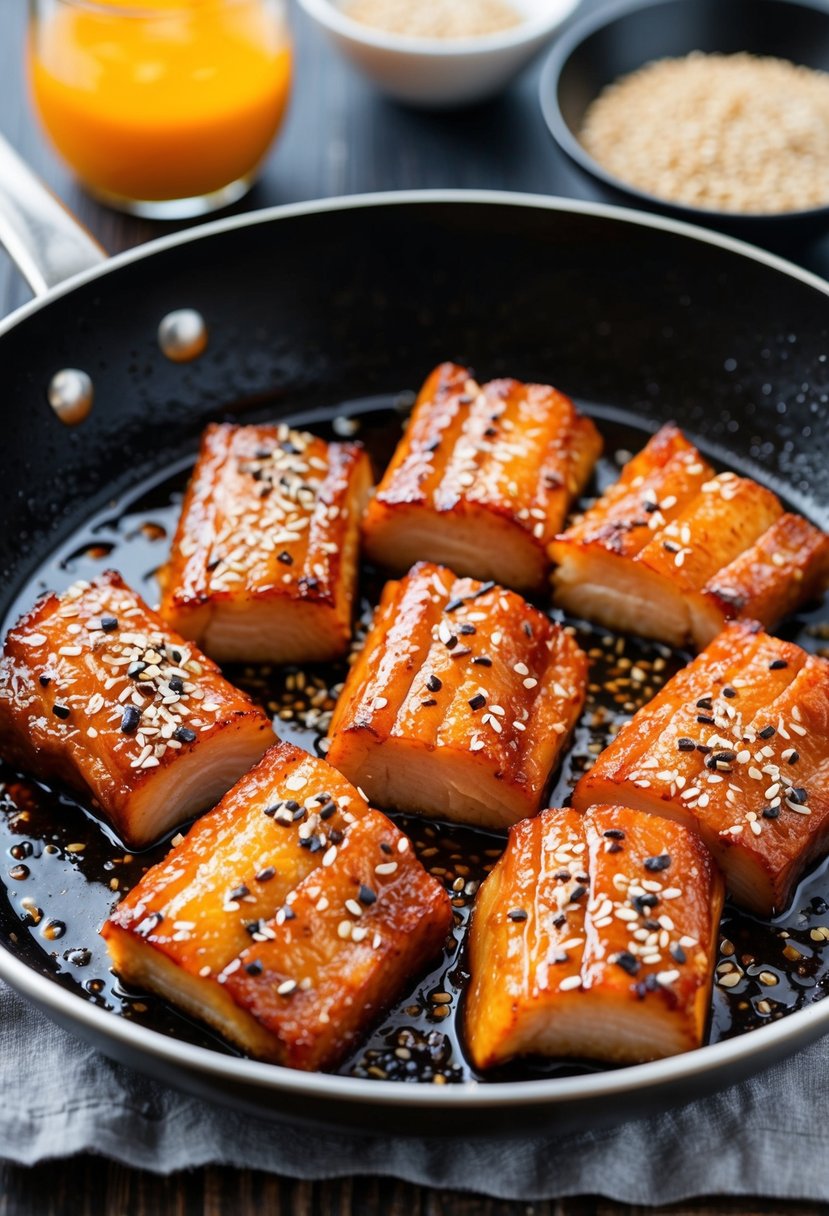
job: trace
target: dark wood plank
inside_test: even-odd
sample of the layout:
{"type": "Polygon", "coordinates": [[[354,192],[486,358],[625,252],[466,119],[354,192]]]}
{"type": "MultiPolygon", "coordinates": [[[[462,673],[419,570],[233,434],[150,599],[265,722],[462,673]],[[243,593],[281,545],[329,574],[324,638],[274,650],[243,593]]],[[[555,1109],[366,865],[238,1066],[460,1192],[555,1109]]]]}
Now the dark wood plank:
{"type": "Polygon", "coordinates": [[[243,1171],[213,1167],[163,1178],[88,1156],[65,1162],[50,1163],[30,1169],[8,1166],[0,1168],[0,1216],[122,1216],[625,1216],[829,1216],[829,1205],[739,1198],[718,1198],[657,1208],[622,1205],[594,1196],[528,1203],[500,1201],[462,1192],[429,1190],[394,1180],[361,1177],[321,1183],[295,1182],[257,1171],[243,1171]]]}

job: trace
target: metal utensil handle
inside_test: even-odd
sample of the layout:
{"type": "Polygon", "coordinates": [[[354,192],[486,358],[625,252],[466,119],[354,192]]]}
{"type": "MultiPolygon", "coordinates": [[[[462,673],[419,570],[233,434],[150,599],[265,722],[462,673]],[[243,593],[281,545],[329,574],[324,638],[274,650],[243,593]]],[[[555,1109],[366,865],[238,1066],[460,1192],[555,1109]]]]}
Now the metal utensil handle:
{"type": "Polygon", "coordinates": [[[42,295],[58,284],[78,273],[96,266],[106,259],[106,252],[35,175],[0,134],[0,241],[36,295],[42,295]]]}

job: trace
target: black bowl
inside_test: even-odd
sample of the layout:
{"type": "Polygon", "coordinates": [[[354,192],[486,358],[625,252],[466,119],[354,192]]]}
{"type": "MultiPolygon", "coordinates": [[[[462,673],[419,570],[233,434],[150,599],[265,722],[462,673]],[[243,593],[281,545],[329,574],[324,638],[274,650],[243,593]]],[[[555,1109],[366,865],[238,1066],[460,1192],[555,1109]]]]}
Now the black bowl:
{"type": "Polygon", "coordinates": [[[756,243],[779,247],[805,241],[829,232],[829,206],[775,214],[720,212],[676,203],[641,191],[604,170],[581,145],[578,136],[587,108],[606,85],[656,59],[684,56],[693,51],[729,53],[743,52],[780,57],[811,68],[829,70],[829,7],[804,0],[637,0],[577,23],[558,42],[544,65],[540,87],[541,110],[554,139],[577,166],[595,180],[610,199],[725,231],[756,243]]]}

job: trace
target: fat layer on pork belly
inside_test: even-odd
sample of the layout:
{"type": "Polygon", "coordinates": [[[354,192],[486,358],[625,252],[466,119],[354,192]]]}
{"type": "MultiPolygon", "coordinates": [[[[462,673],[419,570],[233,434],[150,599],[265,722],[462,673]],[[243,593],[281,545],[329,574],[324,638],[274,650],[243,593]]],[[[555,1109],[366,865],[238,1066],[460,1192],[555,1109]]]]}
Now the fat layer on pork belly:
{"type": "Polygon", "coordinates": [[[386,585],[366,642],[349,673],[332,720],[328,758],[378,805],[500,829],[539,810],[548,782],[583,705],[586,691],[587,659],[567,632],[514,593],[492,584],[457,578],[449,569],[421,562],[403,580],[386,585]]]}
{"type": "Polygon", "coordinates": [[[557,567],[553,577],[556,602],[572,613],[610,627],[660,639],[672,645],[704,647],[730,619],[756,619],[768,627],[823,591],[829,578],[829,538],[805,520],[786,514],[775,494],[752,481],[727,472],[718,476],[675,426],[665,426],[623,469],[620,478],[579,520],[552,541],[549,552],[557,567]]]}
{"type": "Polygon", "coordinates": [[[0,755],[40,778],[56,779],[92,797],[94,805],[129,847],[142,848],[163,836],[170,828],[214,804],[274,741],[269,719],[249,698],[226,681],[214,663],[168,627],[115,573],[109,570],[91,583],[79,582],[62,595],[45,595],[8,634],[0,666],[0,755]]]}
{"type": "Polygon", "coordinates": [[[250,1054],[298,1068],[325,1068],[335,1063],[422,966],[438,953],[451,923],[451,907],[444,891],[417,861],[406,838],[382,814],[370,810],[350,782],[324,762],[284,742],[271,748],[264,758],[117,906],[102,930],[117,971],[127,981],[154,991],[209,1024],[250,1054]]]}
{"type": "Polygon", "coordinates": [[[601,438],[592,422],[579,414],[571,400],[551,387],[501,379],[479,386],[467,369],[448,362],[437,367],[424,384],[405,433],[367,509],[363,524],[364,545],[369,558],[400,574],[420,559],[444,563],[458,573],[496,581],[522,591],[542,590],[549,574],[548,543],[562,526],[573,499],[581,492],[601,451],[601,438]]]}
{"type": "Polygon", "coordinates": [[[723,884],[717,868],[694,832],[623,806],[606,805],[585,812],[551,809],[512,828],[506,851],[477,893],[469,939],[470,986],[465,1011],[465,1035],[475,1067],[487,1069],[519,1056],[576,1057],[616,1063],[639,1063],[700,1047],[705,1035],[716,951],[716,937],[723,899],[723,884]]]}
{"type": "Polygon", "coordinates": [[[694,826],[721,866],[734,900],[764,917],[786,908],[802,872],[829,848],[829,663],[766,633],[756,623],[732,623],[623,728],[575,788],[573,802],[580,809],[613,800],[694,826]]]}
{"type": "Polygon", "coordinates": [[[279,425],[216,425],[207,428],[185,499],[169,561],[162,572],[161,614],[184,635],[195,640],[218,661],[306,662],[334,659],[346,651],[350,637],[353,598],[356,585],[360,518],[371,483],[370,461],[360,444],[326,443],[320,438],[279,425]]]}

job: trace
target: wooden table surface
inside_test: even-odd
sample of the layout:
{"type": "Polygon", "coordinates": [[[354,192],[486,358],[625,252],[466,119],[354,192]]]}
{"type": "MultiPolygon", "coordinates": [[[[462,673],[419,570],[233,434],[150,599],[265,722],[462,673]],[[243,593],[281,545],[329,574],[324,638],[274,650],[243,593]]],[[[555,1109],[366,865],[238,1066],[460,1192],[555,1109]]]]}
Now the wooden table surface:
{"type": "MultiPolygon", "coordinates": [[[[260,182],[237,210],[347,193],[425,187],[495,188],[585,197],[597,197],[555,149],[542,122],[537,103],[538,64],[501,99],[484,107],[452,114],[422,114],[387,103],[339,60],[300,14],[294,13],[297,54],[296,85],[288,121],[260,182]]],[[[209,1168],[164,1179],[90,1157],[27,1169],[0,1164],[0,1216],[105,1213],[119,1216],[220,1214],[283,1216],[484,1216],[627,1216],[646,1211],[592,1197],[530,1204],[502,1202],[363,1177],[335,1183],[298,1183],[257,1172],[209,1168]]],[[[24,0],[0,0],[0,128],[44,179],[112,253],[176,228],[120,216],[89,200],[46,146],[31,114],[22,65],[26,14],[24,0]]],[[[759,1200],[708,1199],[660,1209],[678,1215],[740,1216],[797,1212],[808,1216],[829,1213],[829,1206],[759,1200]]],[[[25,301],[29,293],[0,250],[0,316],[25,301]]],[[[829,239],[792,252],[792,257],[820,273],[829,274],[829,239]]],[[[596,8],[606,0],[584,0],[583,8],[596,8]]]]}

